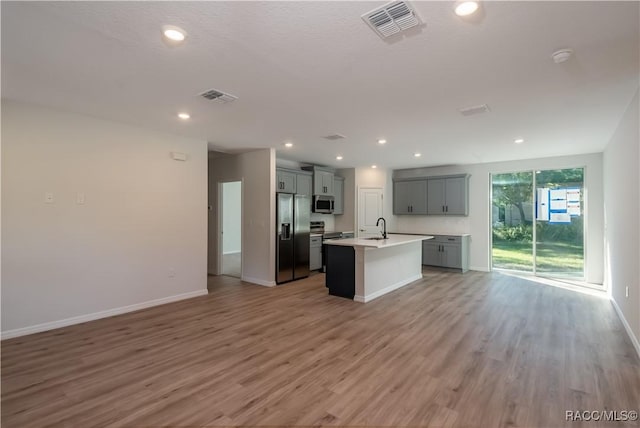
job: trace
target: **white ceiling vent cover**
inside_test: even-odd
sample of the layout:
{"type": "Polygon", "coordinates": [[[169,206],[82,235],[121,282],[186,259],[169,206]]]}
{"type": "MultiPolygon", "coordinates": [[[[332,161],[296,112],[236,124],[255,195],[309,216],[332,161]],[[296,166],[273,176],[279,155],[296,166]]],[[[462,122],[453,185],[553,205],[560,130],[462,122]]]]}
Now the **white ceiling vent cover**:
{"type": "Polygon", "coordinates": [[[236,96],[216,90],[217,89],[211,89],[199,94],[199,95],[209,100],[215,101],[219,103],[226,103],[234,101],[238,99],[236,96]]]}
{"type": "Polygon", "coordinates": [[[403,1],[395,1],[373,10],[363,15],[362,18],[381,38],[385,38],[423,23],[411,5],[407,2],[403,1]]]}
{"type": "Polygon", "coordinates": [[[333,141],[337,140],[344,139],[347,137],[341,134],[331,134],[333,135],[329,135],[322,137],[322,138],[333,141]]]}
{"type": "Polygon", "coordinates": [[[481,105],[473,106],[459,109],[459,112],[464,116],[469,116],[477,114],[485,113],[490,111],[489,107],[486,103],[481,105]]]}

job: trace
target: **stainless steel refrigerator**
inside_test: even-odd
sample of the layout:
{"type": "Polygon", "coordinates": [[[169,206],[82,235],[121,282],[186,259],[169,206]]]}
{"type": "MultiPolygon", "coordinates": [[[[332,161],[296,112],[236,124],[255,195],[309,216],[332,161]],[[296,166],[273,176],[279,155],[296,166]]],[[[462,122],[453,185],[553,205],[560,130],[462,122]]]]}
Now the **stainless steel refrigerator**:
{"type": "Polygon", "coordinates": [[[279,284],[309,276],[310,228],[310,217],[311,201],[308,196],[283,193],[277,193],[277,214],[276,233],[277,237],[276,260],[276,281],[279,284]]]}

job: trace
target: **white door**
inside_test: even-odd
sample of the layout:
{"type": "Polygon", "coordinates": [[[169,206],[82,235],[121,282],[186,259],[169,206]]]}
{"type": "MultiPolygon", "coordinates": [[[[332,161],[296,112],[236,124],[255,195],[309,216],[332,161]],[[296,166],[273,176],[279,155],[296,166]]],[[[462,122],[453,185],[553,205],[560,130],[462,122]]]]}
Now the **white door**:
{"type": "Polygon", "coordinates": [[[359,188],[358,221],[358,236],[360,237],[381,236],[382,225],[376,226],[377,219],[383,216],[383,195],[382,188],[359,188]]]}

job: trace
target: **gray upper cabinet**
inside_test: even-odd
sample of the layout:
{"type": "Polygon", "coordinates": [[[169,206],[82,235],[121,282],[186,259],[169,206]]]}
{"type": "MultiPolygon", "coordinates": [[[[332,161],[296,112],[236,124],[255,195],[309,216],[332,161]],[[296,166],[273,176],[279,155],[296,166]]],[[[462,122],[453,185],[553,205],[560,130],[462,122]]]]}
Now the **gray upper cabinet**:
{"type": "Polygon", "coordinates": [[[326,167],[310,166],[303,167],[304,170],[313,172],[313,195],[323,195],[334,196],[334,169],[326,167]]]}
{"type": "Polygon", "coordinates": [[[334,176],[333,181],[334,203],[334,210],[333,214],[340,215],[344,214],[344,178],[339,176],[334,176]]]}
{"type": "Polygon", "coordinates": [[[334,174],[331,172],[319,170],[314,171],[314,195],[334,195],[333,189],[334,183],[334,174]]]}
{"type": "Polygon", "coordinates": [[[296,173],[296,193],[304,195],[312,196],[312,174],[306,173],[296,173]]]}
{"type": "Polygon", "coordinates": [[[427,179],[427,214],[434,215],[468,215],[468,185],[469,175],[459,175],[461,176],[439,177],[431,177],[427,179]]]}
{"type": "Polygon", "coordinates": [[[420,179],[418,180],[410,180],[394,181],[393,196],[393,213],[399,215],[420,214],[422,215],[427,214],[427,179],[420,179]]]}
{"type": "Polygon", "coordinates": [[[276,186],[276,192],[285,193],[293,193],[311,196],[312,194],[312,174],[308,172],[304,171],[290,169],[276,168],[276,175],[277,179],[276,186]]]}
{"type": "Polygon", "coordinates": [[[297,180],[296,173],[278,169],[276,170],[277,182],[276,191],[284,193],[296,193],[296,178],[297,180]]]}

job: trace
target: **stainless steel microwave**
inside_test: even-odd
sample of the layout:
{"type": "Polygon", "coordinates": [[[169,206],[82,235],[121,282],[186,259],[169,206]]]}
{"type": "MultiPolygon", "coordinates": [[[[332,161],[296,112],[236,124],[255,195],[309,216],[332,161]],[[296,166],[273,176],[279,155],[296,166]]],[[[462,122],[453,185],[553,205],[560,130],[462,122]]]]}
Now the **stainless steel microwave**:
{"type": "Polygon", "coordinates": [[[320,213],[331,214],[334,212],[334,197],[325,195],[313,195],[313,202],[312,211],[316,213],[320,213]]]}

